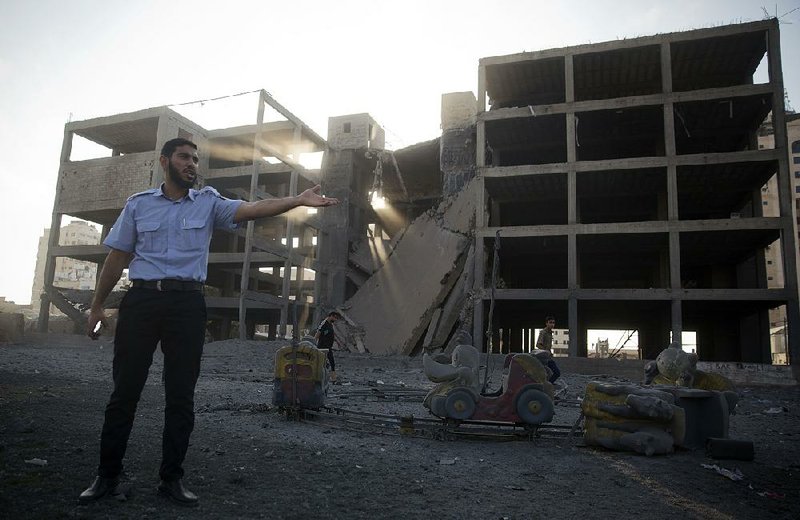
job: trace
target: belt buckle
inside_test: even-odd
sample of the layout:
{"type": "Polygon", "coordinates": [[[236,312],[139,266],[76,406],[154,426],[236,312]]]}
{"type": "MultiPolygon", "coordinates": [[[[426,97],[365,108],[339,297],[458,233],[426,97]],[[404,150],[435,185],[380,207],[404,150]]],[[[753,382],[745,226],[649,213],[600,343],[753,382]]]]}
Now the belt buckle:
{"type": "Polygon", "coordinates": [[[156,283],[156,288],[158,291],[162,291],[162,282],[161,280],[157,280],[156,283]]]}

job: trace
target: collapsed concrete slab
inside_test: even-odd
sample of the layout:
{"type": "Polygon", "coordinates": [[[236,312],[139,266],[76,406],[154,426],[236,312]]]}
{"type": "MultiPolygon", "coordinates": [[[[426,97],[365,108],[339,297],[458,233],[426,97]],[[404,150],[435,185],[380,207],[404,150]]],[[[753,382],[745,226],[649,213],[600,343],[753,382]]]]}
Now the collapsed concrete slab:
{"type": "Polygon", "coordinates": [[[459,193],[443,201],[439,207],[420,216],[407,228],[402,239],[382,267],[362,285],[358,292],[342,306],[352,320],[364,329],[364,344],[370,352],[378,354],[412,354],[427,328],[434,312],[442,303],[460,277],[471,241],[469,234],[474,219],[475,183],[471,183],[459,193]]]}
{"type": "MultiPolygon", "coordinates": [[[[452,290],[445,300],[441,307],[435,309],[422,347],[426,350],[444,349],[447,353],[451,353],[453,348],[461,343],[460,339],[453,344],[447,344],[456,323],[460,322],[464,331],[471,329],[471,308],[469,297],[472,286],[472,278],[474,259],[474,247],[471,246],[468,251],[465,264],[452,290]]],[[[472,340],[467,343],[472,344],[472,340]]]]}

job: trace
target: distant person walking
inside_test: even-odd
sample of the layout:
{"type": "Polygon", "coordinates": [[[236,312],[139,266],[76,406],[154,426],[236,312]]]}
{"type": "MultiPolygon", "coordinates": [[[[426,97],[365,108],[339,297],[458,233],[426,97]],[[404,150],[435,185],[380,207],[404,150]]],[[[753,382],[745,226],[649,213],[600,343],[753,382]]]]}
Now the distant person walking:
{"type": "Polygon", "coordinates": [[[333,354],[333,348],[335,337],[335,333],[333,323],[342,318],[341,314],[332,310],[320,324],[316,332],[314,337],[317,342],[318,349],[327,349],[327,358],[331,369],[330,378],[331,382],[336,382],[337,377],[336,373],[335,360],[333,354]]]}
{"type": "Polygon", "coordinates": [[[552,373],[549,379],[549,383],[554,383],[560,376],[560,371],[556,363],[552,358],[553,330],[555,326],[555,319],[552,315],[545,318],[545,327],[540,332],[536,344],[536,348],[542,350],[548,350],[551,354],[551,358],[547,363],[547,367],[551,369],[552,373]]]}
{"type": "Polygon", "coordinates": [[[198,177],[197,145],[186,139],[178,138],[165,142],[158,160],[166,178],[161,186],[131,196],[104,242],[110,251],[103,265],[88,318],[88,335],[96,340],[107,319],[102,306],[126,266],[133,285],[121,302],[114,342],[113,375],[114,388],[107,406],[100,441],[100,460],[95,480],[79,497],[80,502],[89,502],[116,492],[139,399],[146,381],[156,347],[159,341],[164,358],[165,411],[159,493],[183,505],[197,505],[198,497],[182,485],[183,465],[194,423],[194,392],[200,369],[207,317],[203,289],[206,278],[209,246],[214,228],[236,229],[241,222],[281,214],[298,206],[321,207],[337,204],[338,200],[321,196],[319,186],[307,189],[298,196],[249,202],[227,199],[211,187],[193,189],[198,177]]]}

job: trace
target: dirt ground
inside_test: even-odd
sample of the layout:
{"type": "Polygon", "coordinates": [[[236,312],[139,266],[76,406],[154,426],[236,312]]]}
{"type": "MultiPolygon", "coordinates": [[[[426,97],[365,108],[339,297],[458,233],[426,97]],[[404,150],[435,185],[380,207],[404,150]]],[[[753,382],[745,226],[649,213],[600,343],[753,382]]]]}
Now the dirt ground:
{"type": "MultiPolygon", "coordinates": [[[[580,437],[511,442],[431,439],[348,431],[309,422],[290,421],[271,407],[272,359],[276,348],[286,342],[224,341],[207,344],[196,396],[196,424],[185,466],[187,487],[200,495],[200,507],[187,510],[156,495],[163,410],[160,354],[156,358],[140,403],[125,462],[126,501],[108,497],[88,505],[78,505],[77,497],[95,475],[104,406],[111,390],[110,371],[113,345],[107,337],[95,342],[76,336],[31,336],[22,343],[0,345],[0,518],[370,518],[518,519],[541,518],[771,518],[800,519],[800,390],[796,388],[740,388],[739,412],[731,417],[730,437],[755,441],[755,461],[709,460],[702,451],[680,451],[672,455],[650,457],[585,447],[580,437]],[[703,464],[742,473],[743,479],[734,481],[703,464]]],[[[419,390],[432,387],[422,373],[420,359],[336,353],[341,382],[327,399],[330,405],[379,413],[430,417],[419,401],[381,401],[362,395],[376,388],[419,390]]],[[[567,398],[556,407],[555,425],[571,425],[578,417],[577,401],[592,375],[564,374],[567,398]]]]}

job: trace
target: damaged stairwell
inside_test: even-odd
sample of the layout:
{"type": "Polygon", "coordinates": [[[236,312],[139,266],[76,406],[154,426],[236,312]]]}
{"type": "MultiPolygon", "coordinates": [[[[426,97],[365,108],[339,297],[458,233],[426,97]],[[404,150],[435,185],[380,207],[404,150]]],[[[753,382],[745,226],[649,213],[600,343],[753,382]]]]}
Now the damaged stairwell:
{"type": "MultiPolygon", "coordinates": [[[[449,305],[442,307],[456,284],[460,293],[464,293],[463,275],[472,268],[465,269],[471,244],[474,221],[477,183],[473,180],[458,193],[442,201],[438,207],[425,213],[412,222],[386,261],[342,307],[350,324],[362,330],[359,338],[368,351],[375,354],[397,354],[412,355],[421,341],[435,314],[436,322],[441,322],[449,305]]],[[[448,316],[457,315],[460,309],[450,309],[448,316]]],[[[354,345],[347,345],[352,350],[360,350],[354,345]]]]}

